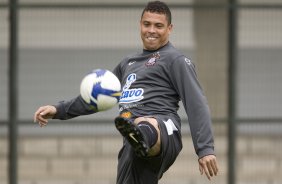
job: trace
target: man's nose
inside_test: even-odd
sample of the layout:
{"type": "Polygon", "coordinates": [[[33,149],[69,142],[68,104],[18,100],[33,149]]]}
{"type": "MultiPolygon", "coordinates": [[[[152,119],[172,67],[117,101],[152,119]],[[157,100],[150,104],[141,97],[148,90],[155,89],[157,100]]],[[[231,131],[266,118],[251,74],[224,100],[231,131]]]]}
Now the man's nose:
{"type": "Polygon", "coordinates": [[[155,26],[154,27],[153,25],[149,27],[149,31],[150,33],[154,33],[156,31],[155,26]]]}

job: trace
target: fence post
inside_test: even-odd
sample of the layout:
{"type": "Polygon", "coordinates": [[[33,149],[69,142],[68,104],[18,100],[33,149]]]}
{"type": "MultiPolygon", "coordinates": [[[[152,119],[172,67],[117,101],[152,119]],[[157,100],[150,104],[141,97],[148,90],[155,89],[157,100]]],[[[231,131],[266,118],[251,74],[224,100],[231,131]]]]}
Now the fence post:
{"type": "Polygon", "coordinates": [[[236,87],[237,65],[237,11],[237,4],[236,0],[229,0],[229,7],[228,11],[229,17],[228,15],[229,31],[228,51],[229,53],[228,58],[229,64],[228,73],[229,77],[228,82],[229,86],[228,87],[228,172],[227,183],[230,184],[236,184],[236,137],[237,133],[236,110],[236,87]]]}
{"type": "Polygon", "coordinates": [[[18,119],[18,0],[10,0],[9,9],[9,34],[10,32],[9,39],[9,94],[9,150],[9,167],[8,172],[9,180],[9,184],[17,184],[17,143],[18,129],[17,125],[18,119]]]}

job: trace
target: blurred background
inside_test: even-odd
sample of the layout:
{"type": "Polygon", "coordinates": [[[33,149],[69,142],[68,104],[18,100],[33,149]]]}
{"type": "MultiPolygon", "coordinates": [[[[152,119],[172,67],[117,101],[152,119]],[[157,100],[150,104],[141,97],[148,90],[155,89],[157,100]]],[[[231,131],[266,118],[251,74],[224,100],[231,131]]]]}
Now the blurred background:
{"type": "MultiPolygon", "coordinates": [[[[19,0],[15,11],[19,20],[9,18],[9,5],[16,1],[0,0],[0,184],[110,184],[115,183],[116,173],[117,155],[123,140],[114,128],[112,120],[117,114],[117,107],[108,111],[67,121],[52,120],[47,127],[41,128],[33,122],[33,114],[40,105],[55,104],[59,101],[70,99],[78,94],[80,81],[92,69],[103,68],[111,70],[127,55],[142,49],[142,44],[139,35],[139,22],[142,10],[147,1],[133,0],[19,0]],[[13,32],[19,38],[14,42],[10,39],[13,32]],[[13,62],[13,56],[17,56],[17,62],[13,62]],[[18,50],[11,47],[14,43],[18,50]]],[[[163,184],[203,184],[207,183],[228,184],[282,184],[282,72],[282,0],[276,0],[192,0],[164,0],[171,7],[173,28],[170,41],[196,64],[198,76],[209,102],[211,111],[215,136],[215,147],[220,170],[219,175],[210,182],[199,173],[197,159],[192,144],[186,115],[182,108],[178,111],[183,121],[183,150],[175,163],[159,182],[163,184]]]]}

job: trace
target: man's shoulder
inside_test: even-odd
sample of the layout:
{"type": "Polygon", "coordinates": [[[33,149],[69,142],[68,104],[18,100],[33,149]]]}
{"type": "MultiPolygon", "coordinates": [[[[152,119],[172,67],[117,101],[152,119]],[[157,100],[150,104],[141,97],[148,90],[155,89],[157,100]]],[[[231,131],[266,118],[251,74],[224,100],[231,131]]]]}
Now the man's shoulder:
{"type": "Polygon", "coordinates": [[[168,43],[167,47],[163,50],[163,54],[168,58],[170,58],[170,60],[175,60],[177,58],[186,57],[184,53],[178,49],[174,47],[171,43],[168,43]]]}

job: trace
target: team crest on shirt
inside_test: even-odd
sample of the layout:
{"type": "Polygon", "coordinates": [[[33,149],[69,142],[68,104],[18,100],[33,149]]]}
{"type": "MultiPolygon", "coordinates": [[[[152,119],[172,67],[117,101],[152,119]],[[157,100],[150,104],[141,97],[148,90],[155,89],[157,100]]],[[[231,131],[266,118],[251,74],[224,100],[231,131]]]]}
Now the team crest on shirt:
{"type": "Polygon", "coordinates": [[[156,63],[158,58],[159,60],[160,56],[159,52],[152,54],[152,56],[150,58],[145,64],[147,67],[152,66],[154,66],[156,63]]]}

